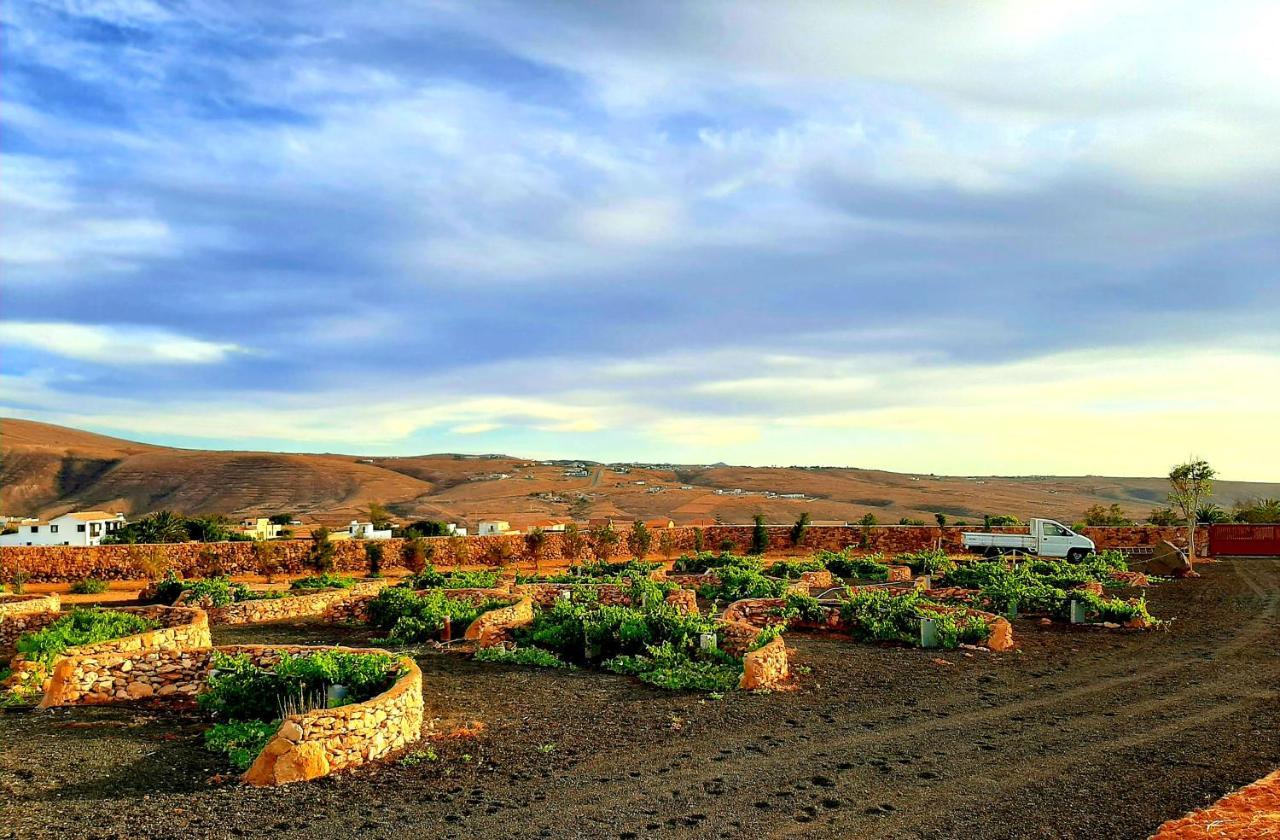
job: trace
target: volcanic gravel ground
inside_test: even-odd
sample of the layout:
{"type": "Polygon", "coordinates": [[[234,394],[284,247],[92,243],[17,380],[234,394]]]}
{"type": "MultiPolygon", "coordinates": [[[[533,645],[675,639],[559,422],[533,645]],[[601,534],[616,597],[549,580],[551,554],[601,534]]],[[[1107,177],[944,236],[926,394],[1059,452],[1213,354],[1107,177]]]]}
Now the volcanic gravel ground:
{"type": "MultiPolygon", "coordinates": [[[[1153,613],[1173,620],[1168,630],[1129,633],[1015,621],[1019,652],[1000,655],[871,646],[795,633],[787,637],[802,672],[799,691],[757,695],[732,693],[722,699],[662,692],[627,678],[588,671],[562,672],[481,664],[456,655],[421,652],[429,712],[446,729],[475,719],[486,725],[480,736],[424,742],[410,762],[372,766],[318,781],[275,789],[250,789],[211,778],[227,769],[199,745],[200,719],[153,709],[18,710],[0,714],[0,837],[541,837],[642,837],[1144,838],[1162,823],[1280,767],[1280,560],[1240,560],[1201,565],[1202,578],[1159,585],[1148,592],[1153,613]]],[[[274,625],[217,630],[217,642],[368,643],[369,634],[326,625],[274,625]]]]}

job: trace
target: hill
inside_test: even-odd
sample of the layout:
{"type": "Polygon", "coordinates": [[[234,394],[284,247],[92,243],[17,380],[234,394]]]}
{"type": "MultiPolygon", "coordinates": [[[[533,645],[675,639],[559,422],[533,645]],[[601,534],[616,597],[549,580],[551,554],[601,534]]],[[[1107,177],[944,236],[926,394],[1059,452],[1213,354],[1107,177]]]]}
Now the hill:
{"type": "MultiPolygon", "coordinates": [[[[1163,478],[1083,477],[947,477],[851,468],[749,467],[717,465],[630,466],[627,472],[589,463],[586,476],[565,476],[565,462],[534,462],[509,456],[435,455],[372,458],[350,455],[192,450],[144,444],[53,425],[14,419],[0,419],[0,514],[46,516],[84,507],[118,510],[134,516],[165,508],[190,514],[223,513],[233,516],[290,512],[307,521],[340,524],[359,514],[372,501],[383,502],[402,518],[442,518],[472,525],[481,518],[504,518],[517,527],[541,518],[611,516],[627,519],[669,517],[680,523],[715,517],[726,523],[746,523],[758,512],[772,522],[790,522],[805,510],[816,520],[854,521],[869,513],[890,524],[905,516],[932,522],[934,513],[945,513],[951,521],[980,519],[984,513],[1047,516],[1073,522],[1089,505],[1118,503],[1130,516],[1141,518],[1163,501],[1167,486],[1163,478]],[[802,494],[803,498],[779,498],[784,494],[802,494]]],[[[1227,508],[1236,499],[1280,496],[1280,483],[1219,481],[1215,501],[1227,508]]]]}

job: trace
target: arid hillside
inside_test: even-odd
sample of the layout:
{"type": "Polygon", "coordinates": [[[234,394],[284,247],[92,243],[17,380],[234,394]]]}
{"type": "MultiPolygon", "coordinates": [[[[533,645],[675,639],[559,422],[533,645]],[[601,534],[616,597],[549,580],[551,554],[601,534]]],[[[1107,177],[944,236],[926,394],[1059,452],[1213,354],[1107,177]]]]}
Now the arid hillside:
{"type": "MultiPolygon", "coordinates": [[[[1137,519],[1164,500],[1166,482],[1159,478],[1068,477],[944,477],[848,468],[776,468],[678,465],[660,470],[633,466],[626,472],[588,463],[586,477],[564,475],[569,465],[533,462],[507,456],[430,455],[392,458],[349,455],[189,450],[143,444],[42,423],[5,418],[0,421],[0,514],[44,516],[78,508],[104,508],[136,515],[163,508],[194,514],[219,512],[234,516],[290,512],[307,521],[335,524],[347,521],[373,500],[384,503],[403,518],[443,518],[472,525],[481,518],[501,518],[518,527],[543,518],[613,516],[626,519],[671,517],[678,523],[717,518],[726,523],[745,523],[760,511],[772,522],[790,522],[805,510],[816,520],[855,521],[868,512],[887,524],[906,516],[931,522],[935,513],[945,513],[951,521],[980,519],[985,512],[1076,520],[1088,505],[1116,503],[1137,519]],[[803,494],[804,498],[785,499],[764,494],[803,494]]],[[[1226,508],[1237,498],[1280,495],[1280,483],[1219,482],[1215,500],[1226,508]]]]}

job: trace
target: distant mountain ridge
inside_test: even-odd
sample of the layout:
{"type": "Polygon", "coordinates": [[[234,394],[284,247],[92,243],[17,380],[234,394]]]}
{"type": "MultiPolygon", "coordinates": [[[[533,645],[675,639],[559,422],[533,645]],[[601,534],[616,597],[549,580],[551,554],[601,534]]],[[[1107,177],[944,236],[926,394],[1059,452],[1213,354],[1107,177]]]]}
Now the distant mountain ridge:
{"type": "MultiPolygon", "coordinates": [[[[289,512],[308,520],[336,524],[354,518],[373,501],[384,503],[403,519],[440,518],[474,524],[480,518],[506,519],[515,527],[543,518],[672,518],[678,523],[717,518],[726,523],[746,523],[759,511],[772,522],[791,522],[804,510],[818,521],[854,521],[871,512],[884,524],[907,517],[932,523],[937,512],[952,520],[980,520],[983,514],[1043,515],[1072,522],[1091,504],[1117,504],[1138,520],[1164,501],[1167,485],[1163,478],[1065,477],[947,477],[850,468],[799,468],[672,465],[669,470],[635,466],[624,474],[585,458],[587,477],[564,475],[571,458],[543,462],[502,455],[447,454],[389,457],[184,449],[140,443],[46,423],[0,417],[0,514],[49,516],[76,509],[101,508],[135,516],[165,508],[190,514],[224,513],[233,516],[289,512]],[[785,499],[767,494],[804,494],[803,499],[785,499]]],[[[1280,483],[1219,481],[1215,501],[1227,508],[1236,499],[1280,496],[1280,483]]]]}

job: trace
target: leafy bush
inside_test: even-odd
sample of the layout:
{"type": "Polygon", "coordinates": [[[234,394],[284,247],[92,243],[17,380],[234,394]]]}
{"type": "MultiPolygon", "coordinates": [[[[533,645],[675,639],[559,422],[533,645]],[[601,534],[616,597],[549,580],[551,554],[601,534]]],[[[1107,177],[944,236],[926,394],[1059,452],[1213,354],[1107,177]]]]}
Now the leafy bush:
{"type": "Polygon", "coordinates": [[[819,551],[814,555],[814,559],[822,563],[834,576],[845,579],[857,579],[879,581],[887,581],[889,573],[882,554],[878,553],[854,557],[847,548],[841,552],[819,551]]]}
{"type": "Polygon", "coordinates": [[[450,598],[443,591],[434,591],[421,594],[405,588],[387,587],[371,600],[368,607],[368,620],[371,625],[387,632],[386,640],[400,645],[437,638],[443,628],[447,616],[453,626],[464,631],[480,614],[507,604],[505,600],[487,600],[478,606],[467,600],[450,598]]]}
{"type": "Polygon", "coordinates": [[[699,590],[699,595],[708,600],[726,601],[730,602],[745,598],[780,598],[786,591],[789,581],[779,578],[769,577],[754,569],[727,566],[718,569],[719,583],[702,585],[699,590]]]}
{"type": "Polygon", "coordinates": [[[729,566],[759,570],[762,566],[758,558],[739,556],[725,551],[720,553],[704,552],[699,552],[693,556],[683,555],[676,560],[673,565],[673,572],[685,574],[700,574],[712,569],[717,569],[729,566]]]}
{"type": "Polygon", "coordinates": [[[785,597],[785,604],[782,610],[781,614],[784,619],[799,618],[806,621],[819,622],[825,620],[827,614],[825,609],[816,598],[810,595],[796,592],[788,592],[785,597]]]}
{"type": "Polygon", "coordinates": [[[251,766],[278,728],[278,722],[267,722],[259,720],[249,720],[216,724],[204,733],[204,747],[213,752],[225,753],[234,767],[241,772],[245,771],[251,766]]]}
{"type": "Polygon", "coordinates": [[[558,668],[573,668],[573,665],[565,661],[550,651],[534,647],[518,647],[514,648],[496,647],[491,647],[478,650],[474,657],[476,661],[532,666],[558,668]]]}
{"type": "Polygon", "coordinates": [[[945,574],[956,567],[955,562],[949,559],[943,551],[936,549],[929,549],[915,552],[907,552],[897,555],[896,562],[900,565],[908,565],[916,575],[924,574],[933,575],[945,574]]]}
{"type": "Polygon", "coordinates": [[[276,599],[285,597],[284,593],[276,590],[260,591],[252,590],[243,583],[233,583],[226,578],[216,577],[178,583],[183,592],[187,592],[187,603],[207,603],[215,608],[243,601],[276,599]]]}
{"type": "Polygon", "coordinates": [[[778,561],[767,567],[764,571],[771,576],[792,579],[798,579],[805,572],[826,570],[826,566],[819,558],[813,557],[808,559],[798,560],[784,560],[778,561]]]}
{"type": "Polygon", "coordinates": [[[107,591],[109,585],[104,581],[90,578],[72,584],[69,591],[73,594],[98,594],[107,591]]]}
{"type": "Polygon", "coordinates": [[[346,688],[348,702],[362,702],[386,690],[402,672],[398,663],[388,654],[349,653],[338,651],[320,651],[304,655],[284,653],[274,665],[267,667],[256,666],[247,654],[229,655],[215,651],[207,689],[197,697],[199,707],[225,720],[255,721],[276,720],[284,716],[281,711],[289,703],[306,702],[313,697],[323,698],[330,686],[340,685],[346,688]]]}
{"type": "Polygon", "coordinates": [[[66,649],[133,635],[159,628],[158,622],[129,613],[92,608],[75,610],[36,632],[21,636],[16,643],[17,650],[29,660],[41,662],[49,667],[66,649]]]}
{"type": "Polygon", "coordinates": [[[355,585],[356,581],[353,577],[332,574],[326,572],[319,574],[294,580],[290,585],[291,590],[299,590],[347,589],[355,585]]]}
{"type": "Polygon", "coordinates": [[[919,645],[920,620],[926,618],[935,620],[939,645],[945,648],[954,648],[960,643],[979,643],[987,638],[989,633],[985,620],[975,615],[942,614],[926,608],[934,603],[927,600],[916,590],[900,594],[894,594],[884,590],[869,590],[856,593],[840,607],[843,620],[853,623],[853,635],[861,640],[893,641],[919,645]]]}
{"type": "Polygon", "coordinates": [[[465,571],[458,569],[446,572],[440,572],[433,566],[429,566],[402,582],[397,586],[416,590],[438,588],[473,588],[486,589],[495,587],[499,578],[499,572],[493,570],[475,571],[465,571]]]}
{"type": "Polygon", "coordinates": [[[634,676],[647,683],[669,690],[691,690],[711,692],[723,692],[737,688],[742,672],[741,664],[721,661],[697,661],[667,641],[659,645],[646,647],[645,655],[620,655],[602,663],[602,667],[612,672],[634,676]]]}

